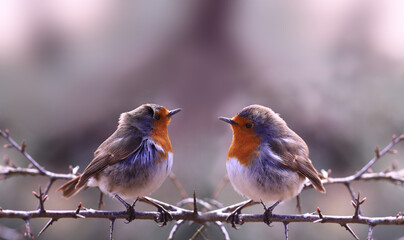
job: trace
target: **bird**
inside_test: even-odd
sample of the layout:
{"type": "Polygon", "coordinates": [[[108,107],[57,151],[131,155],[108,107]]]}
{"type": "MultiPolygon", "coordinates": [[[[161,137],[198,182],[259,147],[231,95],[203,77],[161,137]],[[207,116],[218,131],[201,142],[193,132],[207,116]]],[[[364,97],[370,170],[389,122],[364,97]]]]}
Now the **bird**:
{"type": "MultiPolygon", "coordinates": [[[[124,204],[129,213],[128,222],[134,219],[134,212],[133,208],[136,201],[130,206],[124,199],[137,199],[149,195],[160,187],[170,172],[173,164],[173,149],[168,135],[167,128],[172,116],[182,110],[178,108],[170,111],[164,107],[156,104],[144,104],[131,111],[122,113],[119,118],[118,126],[114,133],[110,136],[98,147],[94,153],[94,157],[82,173],[61,186],[57,191],[62,191],[64,197],[68,198],[76,194],[85,187],[98,187],[101,192],[116,198],[124,204]]],[[[143,198],[143,200],[156,206],[160,212],[168,214],[161,206],[143,198]]]]}
{"type": "Polygon", "coordinates": [[[223,117],[219,117],[220,120],[230,124],[233,132],[233,138],[227,154],[226,167],[229,179],[236,192],[250,199],[250,200],[230,214],[227,220],[231,222],[233,227],[236,227],[235,223],[239,223],[238,216],[243,208],[250,205],[254,202],[261,202],[265,208],[264,217],[264,223],[270,224],[269,218],[272,214],[272,210],[281,202],[289,199],[298,195],[301,191],[307,178],[316,190],[325,193],[326,191],[320,179],[321,175],[314,167],[309,157],[309,150],[307,145],[303,139],[287,126],[286,122],[276,113],[271,109],[267,107],[255,104],[244,108],[232,118],[223,117]],[[270,208],[267,208],[264,203],[275,202],[270,208]]]}

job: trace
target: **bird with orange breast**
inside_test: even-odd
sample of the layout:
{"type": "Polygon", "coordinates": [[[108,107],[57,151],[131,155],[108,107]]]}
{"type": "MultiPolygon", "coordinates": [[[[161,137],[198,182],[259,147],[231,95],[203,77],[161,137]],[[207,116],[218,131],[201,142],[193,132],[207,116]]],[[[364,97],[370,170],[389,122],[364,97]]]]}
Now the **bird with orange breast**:
{"type": "MultiPolygon", "coordinates": [[[[118,127],[115,132],[100,145],[94,153],[94,157],[82,174],[62,185],[58,190],[63,192],[63,197],[71,197],[81,190],[84,186],[94,187],[98,187],[102,192],[115,197],[123,203],[127,209],[129,214],[128,222],[134,219],[134,203],[132,206],[125,202],[124,199],[137,199],[149,195],[159,188],[170,172],[173,164],[173,149],[168,135],[167,128],[172,116],[182,109],[176,109],[170,111],[163,107],[155,104],[144,104],[139,107],[131,111],[120,114],[118,127]]],[[[165,224],[167,220],[167,211],[157,204],[143,198],[143,200],[158,207],[159,211],[165,214],[163,219],[165,224]]]]}
{"type": "Polygon", "coordinates": [[[304,140],[288,127],[285,121],[271,109],[260,105],[253,105],[243,108],[242,111],[232,118],[220,117],[219,119],[225,121],[231,125],[233,132],[233,138],[228,153],[226,165],[228,176],[233,187],[240,194],[251,200],[237,209],[228,217],[234,228],[241,210],[255,201],[263,203],[265,209],[264,222],[268,224],[272,211],[280,202],[291,198],[298,195],[301,191],[307,178],[309,179],[314,188],[325,194],[325,189],[320,179],[320,175],[313,166],[312,162],[309,158],[309,150],[304,140]],[[270,208],[266,208],[264,203],[275,202],[270,208]]]}

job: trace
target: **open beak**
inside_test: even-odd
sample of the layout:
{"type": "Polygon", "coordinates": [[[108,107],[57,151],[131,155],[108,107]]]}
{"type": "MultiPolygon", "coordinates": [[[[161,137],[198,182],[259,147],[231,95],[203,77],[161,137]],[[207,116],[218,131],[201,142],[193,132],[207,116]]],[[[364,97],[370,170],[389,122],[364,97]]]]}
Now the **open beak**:
{"type": "Polygon", "coordinates": [[[168,112],[167,117],[170,117],[177,113],[181,111],[183,109],[178,108],[170,111],[169,110],[169,114],[168,112]]]}
{"type": "Polygon", "coordinates": [[[219,119],[232,125],[239,125],[237,123],[230,118],[224,117],[219,117],[219,119]]]}

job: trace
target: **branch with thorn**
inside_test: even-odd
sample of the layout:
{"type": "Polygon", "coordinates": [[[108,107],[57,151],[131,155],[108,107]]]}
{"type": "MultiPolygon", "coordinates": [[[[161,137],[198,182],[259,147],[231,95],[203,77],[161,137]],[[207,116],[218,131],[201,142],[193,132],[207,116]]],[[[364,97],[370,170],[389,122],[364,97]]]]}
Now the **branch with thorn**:
{"type": "MultiPolygon", "coordinates": [[[[392,148],[404,139],[404,134],[398,137],[394,135],[391,143],[381,150],[375,148],[375,157],[356,173],[347,177],[335,178],[327,176],[322,180],[325,185],[342,184],[346,186],[352,199],[352,204],[354,208],[354,214],[350,216],[325,215],[319,208],[313,213],[283,215],[271,214],[270,222],[284,223],[286,240],[288,237],[288,227],[290,223],[306,222],[311,223],[331,223],[338,224],[349,232],[355,239],[359,239],[348,224],[363,224],[369,226],[367,239],[372,239],[373,230],[376,225],[404,225],[404,214],[400,212],[396,216],[373,217],[365,217],[361,211],[360,206],[365,203],[366,198],[361,199],[359,192],[356,197],[350,183],[357,181],[385,181],[400,185],[404,185],[404,170],[397,170],[397,166],[393,165],[383,172],[369,172],[370,168],[387,153],[398,153],[392,148]]],[[[75,210],[46,210],[44,203],[48,199],[47,195],[54,182],[59,179],[69,180],[77,176],[77,168],[70,167],[71,173],[64,174],[48,171],[26,152],[27,146],[25,140],[20,145],[10,137],[9,130],[0,131],[0,135],[8,142],[4,147],[16,149],[29,161],[30,166],[26,168],[18,167],[5,155],[5,166],[0,165],[0,179],[17,176],[46,176],[49,180],[43,192],[40,186],[39,193],[33,192],[38,201],[38,209],[31,211],[24,211],[4,209],[0,208],[0,218],[17,219],[23,220],[25,224],[25,236],[33,237],[30,226],[30,220],[38,218],[46,218],[50,219],[38,234],[38,236],[42,235],[52,224],[60,219],[71,218],[100,218],[109,220],[110,239],[112,239],[116,219],[125,219],[129,217],[127,211],[111,211],[87,209],[80,202],[75,210]]],[[[179,192],[183,199],[174,205],[147,197],[145,199],[159,204],[169,211],[172,217],[171,221],[176,221],[170,232],[168,239],[173,239],[180,228],[186,221],[201,224],[190,239],[194,239],[199,236],[203,237],[208,223],[212,223],[218,227],[226,240],[230,239],[229,235],[224,224],[233,211],[248,201],[246,201],[229,206],[225,206],[216,199],[229,181],[227,175],[221,182],[211,198],[203,200],[197,197],[195,191],[191,199],[184,188],[172,172],[169,177],[179,192]]],[[[135,211],[136,220],[155,220],[160,218],[161,213],[157,211],[135,211]]],[[[264,214],[239,214],[242,223],[249,222],[264,222],[264,214]]],[[[311,184],[307,182],[303,189],[313,188],[311,184]]],[[[99,201],[99,207],[103,205],[102,194],[99,201]]],[[[298,198],[297,208],[300,208],[300,199],[298,198]]]]}

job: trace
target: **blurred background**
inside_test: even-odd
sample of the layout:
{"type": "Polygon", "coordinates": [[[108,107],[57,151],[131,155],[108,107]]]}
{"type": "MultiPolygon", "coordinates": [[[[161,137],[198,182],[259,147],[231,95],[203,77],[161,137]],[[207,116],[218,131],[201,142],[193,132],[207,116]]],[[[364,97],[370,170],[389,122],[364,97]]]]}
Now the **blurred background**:
{"type": "MultiPolygon", "coordinates": [[[[312,161],[317,169],[332,170],[331,176],[340,177],[353,174],[372,158],[374,146],[385,147],[393,135],[404,132],[404,2],[399,0],[383,1],[372,0],[336,1],[304,0],[300,1],[252,0],[231,1],[227,0],[124,1],[102,0],[1,0],[0,5],[0,129],[8,128],[18,142],[24,139],[28,144],[27,151],[48,170],[67,173],[70,165],[85,168],[97,146],[115,130],[120,113],[131,110],[144,103],[157,103],[170,109],[181,107],[183,111],[175,116],[168,130],[175,153],[173,171],[190,196],[194,190],[199,198],[210,197],[225,174],[225,159],[232,136],[230,127],[216,118],[220,116],[232,117],[248,104],[263,104],[278,112],[309,145],[312,161]]],[[[362,210],[366,216],[393,216],[403,209],[404,188],[386,182],[353,183],[353,188],[368,198],[362,210]]],[[[0,182],[0,206],[4,209],[32,210],[38,203],[30,192],[46,185],[48,179],[41,177],[13,177],[0,182]]],[[[313,212],[319,205],[323,214],[344,215],[353,214],[349,193],[343,185],[327,186],[327,194],[323,195],[314,190],[304,191],[301,196],[303,212],[313,212]]],[[[55,222],[40,239],[107,239],[109,235],[109,222],[105,220],[62,220],[55,222]]],[[[118,219],[115,225],[114,239],[166,239],[173,223],[161,229],[153,221],[135,221],[127,225],[118,219]]],[[[337,224],[303,224],[289,225],[289,239],[352,239],[351,235],[337,224]]],[[[58,181],[51,190],[46,209],[75,209],[79,201],[87,208],[97,208],[98,189],[89,189],[68,200],[53,191],[64,182],[58,181]]],[[[263,224],[246,224],[236,231],[227,226],[232,239],[284,239],[283,224],[275,223],[270,228],[263,224]]],[[[171,181],[167,180],[151,197],[174,204],[181,199],[171,181]]],[[[404,236],[403,227],[377,226],[374,231],[374,239],[397,239],[404,236]]],[[[231,204],[244,200],[228,184],[218,199],[225,204],[231,204]]],[[[374,171],[383,171],[395,161],[403,167],[403,154],[385,157],[373,167],[374,171]]],[[[177,239],[189,239],[199,226],[184,224],[177,234],[177,239]]],[[[28,162],[12,150],[0,149],[0,155],[8,154],[16,165],[26,167],[28,162]]],[[[0,225],[23,232],[24,225],[22,220],[0,219],[0,225]]],[[[295,214],[295,200],[290,200],[275,209],[275,213],[295,214]]],[[[122,205],[107,196],[105,210],[123,210],[122,205]]],[[[36,235],[49,219],[31,220],[32,230],[36,235]]],[[[208,239],[221,239],[222,235],[215,226],[209,226],[208,239]]],[[[367,226],[351,225],[361,239],[367,236],[367,226]]],[[[253,213],[262,213],[262,206],[244,210],[253,213]]],[[[152,209],[138,203],[138,210],[152,209]]]]}

